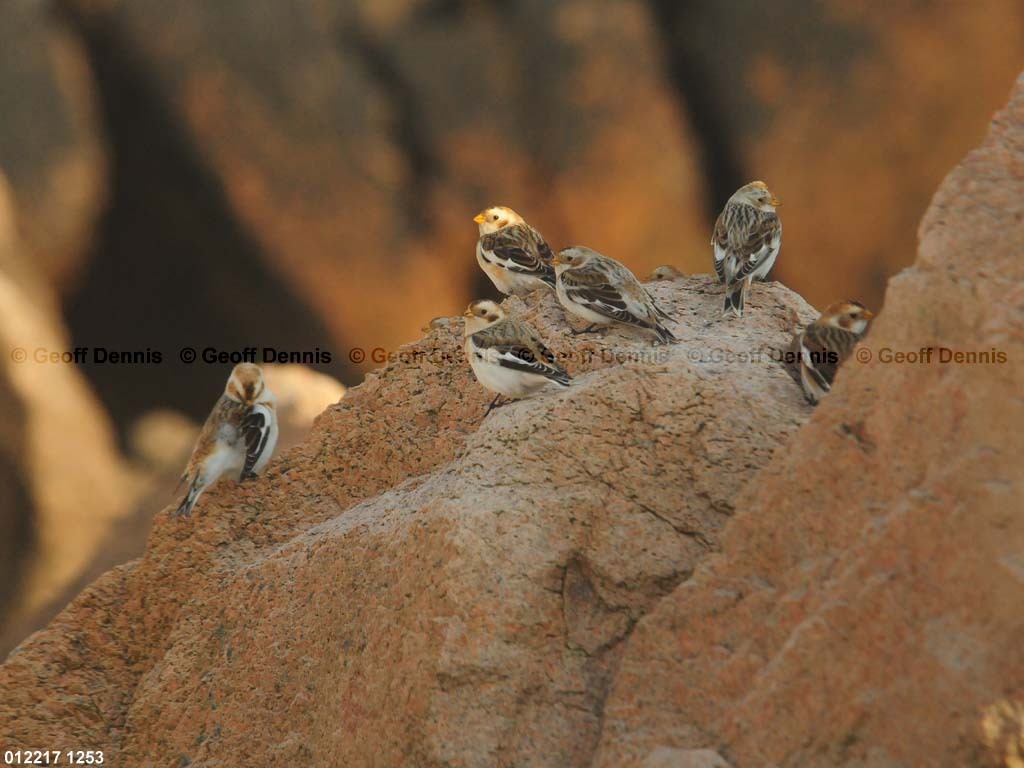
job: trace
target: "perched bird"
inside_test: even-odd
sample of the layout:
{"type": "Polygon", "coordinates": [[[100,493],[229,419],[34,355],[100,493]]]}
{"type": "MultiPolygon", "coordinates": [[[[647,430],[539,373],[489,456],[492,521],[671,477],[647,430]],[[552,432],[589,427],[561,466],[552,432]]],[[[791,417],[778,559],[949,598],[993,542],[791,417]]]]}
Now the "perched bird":
{"type": "Polygon", "coordinates": [[[551,265],[552,251],[538,231],[525,222],[519,214],[507,207],[498,206],[486,209],[475,216],[474,220],[479,226],[479,237],[476,250],[477,262],[498,290],[504,294],[525,294],[543,287],[555,288],[555,273],[551,265]]]}
{"type": "Polygon", "coordinates": [[[808,401],[815,404],[829,392],[839,366],[851,355],[855,346],[864,336],[874,315],[857,301],[849,300],[832,304],[814,322],[810,323],[798,337],[799,351],[799,365],[801,382],[808,401]]]}
{"type": "Polygon", "coordinates": [[[754,181],[740,188],[729,200],[718,217],[711,242],[714,250],[715,268],[720,282],[725,284],[726,290],[723,311],[724,316],[730,313],[742,316],[747,291],[752,280],[764,280],[774,264],[780,249],[782,226],[774,209],[781,204],[761,181],[754,181]]]}
{"type": "Polygon", "coordinates": [[[421,331],[427,333],[435,329],[447,327],[451,323],[451,318],[445,317],[433,317],[427,325],[421,327],[421,331]]]}
{"type": "Polygon", "coordinates": [[[278,436],[278,429],[275,398],[265,383],[261,369],[255,364],[239,363],[232,371],[223,394],[214,406],[201,431],[182,479],[189,482],[188,492],[175,513],[179,516],[189,516],[200,495],[227,473],[239,473],[240,482],[252,478],[262,471],[272,455],[278,436]]]}
{"type": "Polygon", "coordinates": [[[655,304],[650,295],[628,268],[615,260],[583,246],[574,246],[560,251],[552,261],[557,275],[556,290],[559,301],[566,310],[589,322],[590,326],[579,333],[591,332],[598,325],[607,325],[615,322],[645,329],[654,333],[661,342],[673,342],[677,340],[661,321],[672,318],[655,304]]]}
{"type": "Polygon", "coordinates": [[[663,265],[654,269],[649,275],[648,282],[661,281],[673,281],[679,279],[684,278],[685,274],[675,267],[671,265],[663,265]]]}
{"type": "Polygon", "coordinates": [[[499,305],[489,300],[478,300],[470,304],[463,314],[465,318],[464,341],[466,356],[479,383],[497,395],[489,406],[485,415],[494,408],[501,396],[521,398],[534,393],[551,383],[567,388],[571,381],[570,375],[557,361],[553,353],[544,345],[533,328],[526,323],[507,316],[499,305]]]}

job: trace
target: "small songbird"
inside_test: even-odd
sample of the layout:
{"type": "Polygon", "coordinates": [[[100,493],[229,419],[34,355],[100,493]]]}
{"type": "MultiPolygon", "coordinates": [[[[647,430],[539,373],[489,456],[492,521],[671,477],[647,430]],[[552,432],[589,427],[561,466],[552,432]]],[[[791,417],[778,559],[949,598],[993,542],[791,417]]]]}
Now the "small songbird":
{"type": "Polygon", "coordinates": [[[554,355],[543,343],[534,329],[525,322],[509,317],[497,303],[489,300],[479,300],[471,303],[465,311],[464,347],[466,356],[479,383],[497,395],[488,407],[485,416],[495,407],[501,397],[520,398],[533,394],[551,383],[567,388],[571,381],[570,375],[557,361],[554,355]]]}
{"type": "Polygon", "coordinates": [[[475,216],[474,220],[479,226],[479,237],[476,248],[477,262],[499,291],[506,295],[515,294],[522,295],[543,287],[554,288],[556,275],[551,265],[552,251],[539,232],[528,224],[519,214],[507,207],[497,206],[486,209],[475,216]]]}
{"type": "Polygon", "coordinates": [[[273,453],[278,437],[278,429],[275,398],[265,383],[260,366],[248,363],[239,363],[232,371],[223,394],[214,406],[201,431],[182,479],[189,483],[188,492],[175,513],[179,516],[189,516],[202,492],[214,484],[224,475],[238,472],[239,481],[249,480],[261,472],[273,453]]]}
{"type": "Polygon", "coordinates": [[[675,267],[671,265],[663,265],[654,269],[650,274],[648,278],[648,282],[663,281],[674,281],[680,279],[685,278],[685,274],[675,267]]]}
{"type": "Polygon", "coordinates": [[[446,327],[450,324],[452,319],[447,317],[442,317],[438,316],[431,319],[428,324],[421,327],[421,331],[428,333],[433,330],[446,327]]]}
{"type": "Polygon", "coordinates": [[[556,291],[559,301],[565,309],[590,323],[581,333],[591,332],[595,327],[616,323],[642,328],[655,334],[660,341],[667,343],[677,340],[661,321],[672,318],[655,304],[650,295],[628,268],[617,261],[584,246],[574,246],[558,252],[553,261],[557,276],[556,291]]]}
{"type": "Polygon", "coordinates": [[[873,314],[857,301],[849,300],[832,304],[814,322],[810,323],[798,337],[800,378],[805,394],[809,402],[816,404],[829,392],[839,366],[850,356],[856,345],[868,331],[873,314]]]}
{"type": "Polygon", "coordinates": [[[765,279],[774,264],[780,250],[782,229],[781,222],[775,210],[780,203],[762,181],[754,181],[740,188],[729,200],[718,217],[711,242],[714,250],[715,269],[719,279],[726,287],[723,314],[742,316],[747,291],[752,281],[765,279]]]}

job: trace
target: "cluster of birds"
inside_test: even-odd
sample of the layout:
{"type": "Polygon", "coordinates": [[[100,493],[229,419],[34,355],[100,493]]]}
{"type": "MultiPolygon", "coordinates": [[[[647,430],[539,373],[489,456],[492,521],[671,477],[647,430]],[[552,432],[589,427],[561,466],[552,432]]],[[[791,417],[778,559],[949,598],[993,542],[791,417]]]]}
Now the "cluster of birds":
{"type": "MultiPolygon", "coordinates": [[[[480,228],[476,251],[477,263],[499,291],[506,295],[526,295],[538,290],[554,290],[563,309],[589,324],[582,330],[569,330],[574,335],[592,332],[616,323],[651,335],[658,344],[678,341],[665,324],[672,317],[657,305],[645,287],[624,264],[579,244],[554,253],[539,232],[509,207],[486,208],[473,219],[480,228]]],[[[243,362],[234,368],[225,389],[203,427],[183,477],[189,488],[176,514],[189,516],[202,492],[224,475],[237,474],[241,482],[258,475],[274,453],[278,432],[274,397],[266,385],[260,367],[243,362]]],[[[476,300],[464,310],[464,350],[477,381],[495,395],[484,416],[504,398],[526,398],[551,384],[568,388],[572,378],[531,325],[506,313],[494,300],[476,300]]],[[[762,181],[754,181],[735,191],[718,216],[712,237],[715,271],[724,288],[723,315],[741,317],[752,282],[765,280],[780,251],[782,228],[776,209],[781,204],[762,181]]],[[[837,370],[867,331],[873,314],[855,300],[833,303],[795,339],[802,386],[809,402],[817,403],[830,389],[837,370]]],[[[667,277],[680,274],[672,267],[659,268],[667,277]]]]}

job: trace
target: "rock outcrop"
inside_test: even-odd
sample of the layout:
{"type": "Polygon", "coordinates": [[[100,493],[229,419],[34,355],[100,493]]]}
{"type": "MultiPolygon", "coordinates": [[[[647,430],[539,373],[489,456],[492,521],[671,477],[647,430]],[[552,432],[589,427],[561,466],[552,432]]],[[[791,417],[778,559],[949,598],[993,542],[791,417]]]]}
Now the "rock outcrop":
{"type": "Polygon", "coordinates": [[[586,765],[601,737],[603,701],[635,622],[689,575],[716,545],[737,493],[804,422],[811,410],[774,351],[786,348],[794,322],[814,316],[810,307],[778,284],[758,286],[750,315],[738,323],[719,323],[720,293],[712,278],[651,285],[655,297],[678,316],[681,344],[665,348],[616,330],[603,337],[571,337],[552,295],[510,301],[511,309],[533,321],[578,378],[571,389],[502,407],[481,422],[489,395],[474,382],[461,354],[460,323],[432,331],[321,416],[310,439],[275,462],[265,478],[245,486],[224,485],[207,494],[191,521],[158,516],[144,557],[103,577],[47,629],[13,653],[2,673],[1,729],[23,742],[91,744],[108,751],[110,761],[126,765],[219,765],[246,751],[270,766],[304,761],[319,765],[531,764],[586,765]]]}
{"type": "Polygon", "coordinates": [[[217,767],[247,759],[262,765],[569,766],[1013,766],[1020,758],[1024,681],[1023,476],[1021,362],[1024,358],[1024,228],[1024,77],[985,141],[945,180],[924,220],[918,262],[891,282],[885,308],[858,356],[841,371],[831,396],[812,413],[786,367],[773,358],[812,309],[780,284],[756,285],[743,320],[720,320],[720,289],[710,276],[650,283],[655,298],[676,315],[680,345],[658,348],[625,332],[573,337],[551,295],[509,300],[509,309],[535,323],[577,378],[572,388],[504,406],[482,419],[489,396],[475,384],[461,355],[458,322],[433,330],[321,415],[309,440],[277,458],[264,478],[239,486],[225,483],[204,496],[192,520],[158,516],[144,556],[105,575],[0,667],[0,729],[9,743],[104,749],[108,765],[217,767]],[[931,362],[896,362],[890,354],[935,348],[931,362]],[[939,348],[977,357],[945,364],[939,348]]]}
{"type": "Polygon", "coordinates": [[[717,747],[738,766],[976,766],[1020,764],[1024,681],[1024,473],[1024,406],[1020,384],[1024,366],[1024,77],[981,148],[971,153],[943,183],[920,227],[920,253],[914,266],[890,281],[885,307],[865,343],[873,361],[847,365],[842,382],[787,449],[739,496],[739,513],[724,534],[721,555],[657,606],[635,629],[607,704],[598,767],[637,765],[656,747],[717,747]],[[940,349],[987,354],[991,362],[940,362],[940,349]],[[916,354],[933,347],[931,362],[884,363],[890,351],[916,354]]]}

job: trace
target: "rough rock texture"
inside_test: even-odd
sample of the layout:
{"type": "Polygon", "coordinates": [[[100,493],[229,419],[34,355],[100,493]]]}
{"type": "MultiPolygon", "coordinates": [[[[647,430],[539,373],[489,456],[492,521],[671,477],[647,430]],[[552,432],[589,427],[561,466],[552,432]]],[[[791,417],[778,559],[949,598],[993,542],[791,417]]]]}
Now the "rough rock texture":
{"type": "Polygon", "coordinates": [[[1024,362],[1024,82],[1021,77],[1008,107],[996,117],[988,137],[943,183],[919,229],[921,244],[917,263],[890,282],[885,309],[866,342],[875,360],[846,367],[835,390],[785,452],[739,497],[736,517],[723,535],[722,554],[657,606],[634,630],[606,709],[598,766],[636,766],[660,745],[681,748],[714,745],[737,766],[1019,766],[1024,736],[1024,515],[1024,405],[1020,385],[1024,362]],[[931,346],[967,352],[1003,352],[1007,361],[994,364],[939,364],[937,351],[931,364],[881,364],[883,349],[912,352],[931,346]]]}
{"type": "Polygon", "coordinates": [[[0,131],[0,170],[7,175],[17,202],[17,221],[24,241],[33,254],[41,276],[65,290],[71,286],[84,258],[90,232],[105,198],[106,171],[104,153],[96,124],[93,83],[78,40],[66,27],[55,20],[46,2],[8,2],[0,4],[0,131]]]}
{"type": "MultiPolygon", "coordinates": [[[[116,518],[108,520],[97,514],[88,537],[70,536],[67,547],[89,542],[89,548],[75,553],[75,567],[51,585],[46,594],[46,601],[41,607],[14,617],[1,635],[0,656],[33,631],[44,625],[88,585],[111,568],[138,557],[144,551],[154,515],[181,494],[181,474],[195,443],[200,425],[175,412],[157,411],[140,420],[133,428],[123,472],[112,480],[128,493],[126,498],[119,500],[125,512],[116,518]]],[[[288,450],[306,438],[316,417],[328,406],[338,402],[344,393],[344,387],[336,380],[300,365],[266,365],[264,369],[267,380],[278,399],[279,438],[278,451],[288,450]]],[[[10,535],[14,555],[6,567],[25,562],[32,563],[33,550],[19,543],[19,535],[10,535]]],[[[30,506],[28,515],[11,518],[11,522],[0,519],[1,530],[19,532],[14,523],[28,524],[27,536],[32,540],[32,518],[30,506]]],[[[15,499],[19,487],[13,483],[7,490],[15,499]]],[[[3,606],[5,584],[0,586],[0,610],[3,606]]],[[[225,381],[231,366],[225,366],[223,373],[225,381]]],[[[216,391],[210,394],[211,405],[217,396],[216,391]]],[[[11,582],[12,594],[18,582],[11,582]]],[[[61,554],[69,558],[66,548],[61,554]]]]}
{"type": "Polygon", "coordinates": [[[711,278],[697,277],[650,288],[679,318],[680,345],[666,348],[618,331],[602,337],[570,337],[552,295],[510,300],[510,308],[533,321],[578,378],[572,388],[502,407],[480,422],[490,396],[475,383],[462,357],[459,323],[430,332],[320,417],[310,439],[274,462],[265,478],[243,486],[226,484],[205,496],[191,521],[158,516],[144,557],[101,578],[49,627],[19,648],[0,671],[0,730],[20,743],[93,744],[117,765],[224,765],[242,754],[259,755],[260,765],[588,765],[601,734],[604,698],[633,625],[713,551],[741,487],[801,425],[811,412],[785,369],[768,352],[786,347],[794,322],[811,318],[809,306],[778,284],[758,286],[749,317],[734,323],[719,322],[720,290],[711,278]]]}
{"type": "Polygon", "coordinates": [[[811,317],[808,305],[778,284],[755,287],[747,318],[721,322],[719,287],[703,276],[650,284],[655,297],[678,315],[680,345],[656,348],[631,336],[571,337],[551,296],[509,300],[509,308],[535,322],[577,377],[574,387],[503,407],[480,421],[489,396],[473,382],[460,352],[457,323],[431,331],[320,417],[309,440],[275,460],[265,478],[242,486],[224,485],[205,496],[189,522],[159,515],[143,558],[109,572],[0,666],[0,733],[16,744],[104,748],[110,765],[219,767],[246,758],[265,765],[755,766],[873,768],[1019,765],[1024,724],[1024,565],[1021,363],[1024,358],[1024,77],[984,143],[946,179],[921,225],[918,263],[891,282],[886,307],[863,348],[873,360],[845,366],[830,397],[811,415],[788,371],[766,353],[787,347],[792,326],[811,317]],[[1007,355],[1003,363],[884,363],[885,350],[914,352],[928,346],[1007,355]]]}

